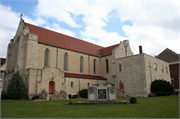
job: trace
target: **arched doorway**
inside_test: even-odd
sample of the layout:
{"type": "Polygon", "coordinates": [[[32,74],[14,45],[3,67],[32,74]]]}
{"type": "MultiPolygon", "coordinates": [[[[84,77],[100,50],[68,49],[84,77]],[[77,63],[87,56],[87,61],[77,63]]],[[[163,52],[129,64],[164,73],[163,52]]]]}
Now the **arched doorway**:
{"type": "Polygon", "coordinates": [[[124,92],[124,85],[125,84],[121,83],[119,85],[119,90],[122,92],[124,92]]]}
{"type": "Polygon", "coordinates": [[[55,82],[51,81],[49,83],[49,94],[53,94],[54,90],[54,83],[55,82]]]}

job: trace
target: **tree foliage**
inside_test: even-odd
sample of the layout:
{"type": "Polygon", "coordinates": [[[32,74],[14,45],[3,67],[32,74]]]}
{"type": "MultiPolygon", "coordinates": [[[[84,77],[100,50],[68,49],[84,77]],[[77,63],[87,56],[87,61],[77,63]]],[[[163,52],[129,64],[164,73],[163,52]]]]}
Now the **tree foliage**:
{"type": "Polygon", "coordinates": [[[24,97],[26,91],[24,83],[20,74],[19,75],[19,71],[16,71],[13,75],[9,84],[7,88],[7,92],[10,98],[13,99],[20,99],[24,97]]]}
{"type": "Polygon", "coordinates": [[[151,88],[151,92],[156,94],[158,96],[163,96],[170,95],[174,93],[174,89],[172,85],[171,86],[170,82],[168,82],[162,79],[163,80],[158,80],[156,79],[153,83],[152,81],[151,88]]]}

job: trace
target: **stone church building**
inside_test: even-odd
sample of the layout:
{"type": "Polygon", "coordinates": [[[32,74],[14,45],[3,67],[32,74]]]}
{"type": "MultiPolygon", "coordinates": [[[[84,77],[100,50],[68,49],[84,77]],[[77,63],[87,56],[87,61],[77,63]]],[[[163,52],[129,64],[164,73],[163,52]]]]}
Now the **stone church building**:
{"type": "Polygon", "coordinates": [[[49,99],[48,98],[49,95],[63,96],[67,99],[68,94],[74,95],[78,94],[79,90],[86,89],[94,84],[103,83],[109,83],[114,84],[117,90],[117,95],[126,96],[140,96],[145,97],[151,92],[150,89],[151,82],[157,79],[162,79],[170,81],[169,66],[167,62],[161,60],[148,55],[141,52],[135,56],[131,50],[130,45],[128,40],[121,41],[117,44],[112,46],[106,47],[99,46],[85,41],[62,34],[27,23],[21,18],[17,31],[14,37],[10,42],[8,46],[7,52],[6,63],[6,70],[4,75],[3,84],[3,91],[7,91],[7,87],[11,79],[12,74],[18,69],[23,78],[27,91],[29,98],[35,95],[39,95],[43,98],[49,99]]]}

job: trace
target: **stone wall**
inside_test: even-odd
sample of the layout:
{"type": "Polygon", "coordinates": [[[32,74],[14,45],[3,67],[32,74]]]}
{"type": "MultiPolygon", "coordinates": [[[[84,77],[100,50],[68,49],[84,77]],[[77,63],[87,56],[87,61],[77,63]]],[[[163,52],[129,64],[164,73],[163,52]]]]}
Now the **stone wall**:
{"type": "Polygon", "coordinates": [[[144,64],[143,56],[141,55],[132,55],[134,56],[130,56],[122,58],[117,59],[115,64],[114,66],[116,70],[116,78],[115,76],[116,82],[116,86],[115,84],[117,90],[119,90],[119,84],[122,83],[124,84],[124,92],[129,96],[144,96],[145,92],[147,92],[143,89],[146,88],[145,82],[144,67],[143,68],[144,64]],[[119,70],[119,65],[120,63],[122,67],[122,71],[119,70]]]}
{"type": "Polygon", "coordinates": [[[100,76],[104,77],[104,78],[108,79],[108,82],[111,83],[112,83],[112,73],[113,75],[112,68],[112,55],[108,55],[110,56],[105,56],[100,58],[100,76]],[[108,59],[109,65],[109,71],[107,74],[106,69],[106,59],[108,59]]]}
{"type": "Polygon", "coordinates": [[[170,75],[168,63],[143,53],[141,54],[135,55],[117,59],[115,65],[113,65],[116,70],[116,78],[115,76],[116,82],[116,87],[118,91],[119,89],[119,84],[122,83],[124,84],[124,91],[127,95],[132,96],[146,96],[151,92],[150,89],[151,82],[152,82],[156,79],[163,79],[170,82],[170,75]],[[119,64],[123,65],[122,66],[122,71],[119,71],[119,64]],[[154,65],[155,62],[157,65],[157,70],[155,70],[154,65]],[[161,66],[164,66],[164,72],[161,71],[161,66]],[[166,72],[166,66],[168,70],[168,72],[166,72]],[[152,66],[151,70],[150,67],[150,66],[152,66]],[[152,76],[152,81],[151,79],[152,76]]]}
{"type": "Polygon", "coordinates": [[[170,72],[169,68],[169,64],[166,62],[157,58],[155,58],[146,54],[144,54],[145,64],[146,74],[146,78],[147,92],[149,93],[151,92],[150,89],[151,82],[152,82],[156,79],[159,80],[157,79],[162,79],[167,81],[171,83],[170,72]],[[157,65],[157,71],[154,67],[155,62],[157,65]],[[161,70],[161,66],[165,67],[164,68],[164,71],[161,70]],[[150,73],[150,66],[149,68],[150,64],[152,66],[151,71],[150,73]],[[167,67],[167,71],[166,73],[166,69],[167,67]],[[152,76],[152,80],[151,80],[151,76],[152,76]]]}
{"type": "Polygon", "coordinates": [[[26,85],[28,86],[28,93],[31,98],[34,95],[40,95],[42,90],[44,89],[45,90],[48,92],[49,92],[49,82],[52,81],[54,86],[53,92],[58,91],[56,92],[60,93],[60,91],[65,89],[65,86],[63,85],[64,81],[64,74],[61,70],[54,67],[45,67],[47,68],[39,69],[35,68],[31,68],[27,69],[27,80],[25,84],[26,85]]]}

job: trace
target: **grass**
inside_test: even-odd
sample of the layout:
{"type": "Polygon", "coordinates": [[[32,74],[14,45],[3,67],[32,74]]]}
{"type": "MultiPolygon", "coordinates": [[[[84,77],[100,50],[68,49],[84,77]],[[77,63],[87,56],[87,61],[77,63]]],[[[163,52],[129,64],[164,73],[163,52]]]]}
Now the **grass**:
{"type": "MultiPolygon", "coordinates": [[[[16,100],[1,100],[1,117],[4,118],[178,118],[179,116],[179,96],[166,96],[162,97],[148,97],[144,98],[142,97],[138,97],[137,100],[136,104],[119,104],[97,105],[63,105],[65,104],[69,104],[69,102],[77,103],[79,101],[88,101],[85,99],[63,100],[40,101],[16,100]]],[[[118,100],[124,100],[129,102],[129,98],[118,98],[118,100]]]]}

